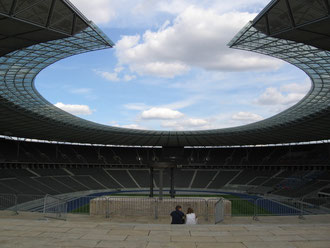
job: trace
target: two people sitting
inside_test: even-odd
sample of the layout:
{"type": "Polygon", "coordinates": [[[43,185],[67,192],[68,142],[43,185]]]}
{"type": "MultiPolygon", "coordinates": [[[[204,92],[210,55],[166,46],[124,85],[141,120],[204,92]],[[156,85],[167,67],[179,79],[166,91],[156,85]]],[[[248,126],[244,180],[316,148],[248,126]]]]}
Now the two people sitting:
{"type": "Polygon", "coordinates": [[[189,225],[193,224],[197,224],[197,217],[192,208],[188,208],[186,216],[182,211],[182,208],[179,204],[177,207],[176,205],[175,211],[174,211],[170,214],[172,218],[172,220],[171,224],[189,224],[189,225]]]}

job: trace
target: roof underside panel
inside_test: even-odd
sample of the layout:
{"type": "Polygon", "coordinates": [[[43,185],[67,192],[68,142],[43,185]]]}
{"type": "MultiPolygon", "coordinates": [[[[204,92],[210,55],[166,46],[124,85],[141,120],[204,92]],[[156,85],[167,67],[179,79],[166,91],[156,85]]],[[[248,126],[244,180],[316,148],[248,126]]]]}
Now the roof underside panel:
{"type": "Polygon", "coordinates": [[[329,0],[278,0],[272,2],[265,11],[254,20],[254,27],[265,34],[282,39],[295,41],[310,45],[325,50],[330,50],[330,17],[329,0]]]}
{"type": "Polygon", "coordinates": [[[1,1],[0,2],[0,13],[2,13],[9,14],[12,6],[13,0],[3,0],[1,1]]]}
{"type": "Polygon", "coordinates": [[[66,38],[80,32],[88,27],[88,23],[69,6],[61,0],[19,0],[15,1],[11,0],[0,0],[0,57],[11,52],[33,45],[49,41],[66,38]]]}
{"type": "Polygon", "coordinates": [[[200,146],[245,145],[287,143],[330,139],[330,54],[328,46],[329,29],[328,6],[325,1],[276,0],[271,3],[254,22],[245,26],[230,43],[231,47],[255,52],[281,59],[296,66],[307,73],[311,79],[312,87],[308,95],[297,104],[284,112],[263,121],[239,127],[215,130],[178,132],[137,130],[106,126],[80,119],[53,106],[38,93],[34,86],[34,79],[41,70],[61,59],[77,54],[112,47],[113,43],[93,24],[85,21],[84,17],[66,0],[44,1],[16,1],[2,0],[0,4],[0,61],[0,135],[56,141],[121,145],[166,146],[200,146]]]}
{"type": "Polygon", "coordinates": [[[51,8],[52,0],[48,0],[40,1],[37,0],[31,1],[18,0],[13,15],[17,18],[31,22],[39,25],[46,26],[47,24],[49,13],[51,8]]]}

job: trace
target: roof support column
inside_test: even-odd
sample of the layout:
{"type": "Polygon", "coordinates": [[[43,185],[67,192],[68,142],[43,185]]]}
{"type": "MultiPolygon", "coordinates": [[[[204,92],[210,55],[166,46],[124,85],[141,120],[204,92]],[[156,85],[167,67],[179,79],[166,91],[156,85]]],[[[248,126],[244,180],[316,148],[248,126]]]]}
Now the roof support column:
{"type": "Polygon", "coordinates": [[[159,200],[162,201],[163,199],[163,170],[165,169],[161,168],[160,167],[159,174],[159,200]]]}
{"type": "Polygon", "coordinates": [[[150,172],[149,170],[150,174],[150,190],[149,197],[152,198],[154,197],[154,168],[152,167],[150,167],[150,172]]]}
{"type": "Polygon", "coordinates": [[[269,22],[268,15],[269,14],[265,15],[266,25],[267,34],[270,35],[270,31],[269,22]]]}
{"type": "Polygon", "coordinates": [[[170,170],[170,194],[171,198],[175,198],[175,195],[174,182],[175,184],[174,179],[174,167],[171,167],[170,170]]]}
{"type": "Polygon", "coordinates": [[[289,15],[292,27],[293,28],[296,26],[294,18],[292,12],[291,7],[289,1],[290,0],[285,0],[286,2],[286,3],[288,10],[289,15]]]}
{"type": "Polygon", "coordinates": [[[11,16],[15,15],[14,14],[15,9],[17,4],[17,0],[13,0],[11,8],[9,14],[11,16]]]}
{"type": "Polygon", "coordinates": [[[49,27],[50,26],[50,22],[53,15],[55,4],[56,0],[52,0],[51,6],[49,11],[47,20],[46,25],[46,27],[49,27]]]}
{"type": "Polygon", "coordinates": [[[324,0],[326,6],[328,11],[329,16],[330,14],[330,8],[328,0],[324,0]]]}
{"type": "Polygon", "coordinates": [[[72,24],[71,35],[74,35],[76,23],[76,15],[74,12],[73,16],[73,20],[72,24]]]}

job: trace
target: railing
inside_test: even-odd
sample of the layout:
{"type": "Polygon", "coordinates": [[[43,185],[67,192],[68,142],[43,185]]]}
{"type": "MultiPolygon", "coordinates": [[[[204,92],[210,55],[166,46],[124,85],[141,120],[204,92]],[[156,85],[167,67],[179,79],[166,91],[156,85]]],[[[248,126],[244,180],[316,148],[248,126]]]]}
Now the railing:
{"type": "Polygon", "coordinates": [[[20,212],[34,212],[45,213],[45,217],[50,215],[61,218],[67,214],[82,214],[94,216],[102,216],[108,218],[112,218],[118,216],[146,216],[153,218],[168,217],[170,213],[177,205],[181,205],[184,211],[189,207],[193,208],[198,216],[202,218],[206,221],[219,222],[223,212],[223,218],[226,216],[241,216],[252,217],[257,220],[260,216],[297,216],[301,218],[307,215],[311,215],[330,214],[330,198],[308,198],[296,199],[248,197],[224,198],[219,201],[219,198],[212,198],[207,200],[203,198],[196,198],[192,197],[188,198],[179,197],[174,199],[166,198],[160,200],[157,198],[113,196],[62,196],[26,195],[0,194],[0,210],[4,210],[11,211],[16,214],[20,212]]]}
{"type": "Polygon", "coordinates": [[[320,197],[318,198],[302,198],[301,202],[302,208],[304,212],[303,214],[305,215],[322,214],[329,214],[330,210],[330,197],[320,197]]]}
{"type": "Polygon", "coordinates": [[[20,211],[21,212],[27,211],[25,212],[40,212],[44,209],[43,208],[44,195],[35,195],[15,194],[1,194],[0,197],[0,210],[4,210],[11,211],[15,212],[16,214],[20,211]]]}
{"type": "MultiPolygon", "coordinates": [[[[105,196],[101,197],[97,197],[90,200],[89,207],[89,215],[101,215],[112,218],[113,217],[122,217],[124,216],[129,217],[133,216],[138,217],[147,217],[157,219],[161,217],[169,217],[171,212],[174,210],[177,205],[180,205],[185,212],[189,207],[194,209],[196,215],[208,220],[208,203],[205,199],[197,198],[164,198],[161,200],[157,198],[133,197],[110,197],[105,196]]],[[[83,197],[85,198],[79,199],[80,202],[87,198],[83,197]]]]}
{"type": "Polygon", "coordinates": [[[300,199],[284,198],[265,198],[255,197],[251,198],[243,198],[225,199],[230,202],[231,208],[230,216],[252,216],[255,220],[262,216],[298,216],[299,218],[303,218],[303,216],[309,215],[330,214],[330,198],[304,198],[300,199]]]}
{"type": "Polygon", "coordinates": [[[67,205],[67,201],[62,199],[61,198],[49,195],[46,195],[44,199],[44,204],[43,213],[45,218],[51,218],[63,220],[66,220],[67,216],[67,209],[68,209],[67,205]]]}
{"type": "Polygon", "coordinates": [[[231,205],[231,211],[227,211],[225,214],[226,216],[230,215],[231,216],[243,216],[241,217],[248,216],[254,216],[256,211],[255,199],[253,198],[240,198],[236,197],[238,198],[229,198],[225,200],[230,201],[231,205]]]}
{"type": "Polygon", "coordinates": [[[13,210],[10,208],[17,206],[17,196],[15,195],[7,194],[3,194],[1,195],[0,196],[0,210],[13,210]]]}
{"type": "Polygon", "coordinates": [[[7,210],[15,212],[13,213],[26,212],[35,212],[44,213],[44,217],[50,217],[62,219],[66,219],[66,214],[84,214],[94,216],[103,216],[107,218],[111,217],[126,216],[145,216],[152,217],[156,219],[160,217],[169,217],[172,210],[174,210],[177,205],[181,205],[185,212],[189,207],[194,209],[197,216],[199,216],[207,221],[210,215],[214,215],[214,211],[209,211],[209,207],[210,201],[200,198],[177,198],[173,199],[169,198],[164,198],[160,200],[157,198],[133,197],[93,196],[55,196],[45,195],[47,196],[21,195],[11,195],[0,195],[0,210],[7,210]]]}

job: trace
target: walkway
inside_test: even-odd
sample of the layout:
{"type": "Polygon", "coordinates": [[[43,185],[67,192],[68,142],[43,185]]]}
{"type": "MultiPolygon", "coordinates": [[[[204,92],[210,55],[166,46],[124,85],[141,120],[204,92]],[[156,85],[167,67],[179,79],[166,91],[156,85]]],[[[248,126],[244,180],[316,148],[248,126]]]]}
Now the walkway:
{"type": "Polygon", "coordinates": [[[177,226],[162,224],[134,224],[114,223],[105,219],[77,218],[71,218],[67,221],[51,220],[46,220],[38,216],[26,216],[22,215],[16,216],[0,216],[0,248],[31,248],[40,247],[47,248],[92,247],[131,248],[220,248],[305,248],[330,248],[330,216],[321,217],[309,217],[304,221],[294,218],[282,218],[270,217],[261,219],[257,223],[249,218],[235,218],[226,220],[224,224],[216,225],[177,226]]]}

